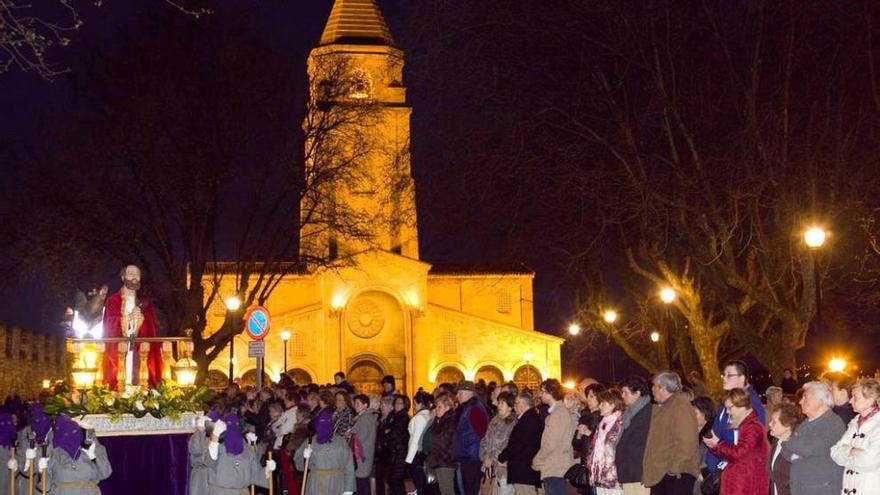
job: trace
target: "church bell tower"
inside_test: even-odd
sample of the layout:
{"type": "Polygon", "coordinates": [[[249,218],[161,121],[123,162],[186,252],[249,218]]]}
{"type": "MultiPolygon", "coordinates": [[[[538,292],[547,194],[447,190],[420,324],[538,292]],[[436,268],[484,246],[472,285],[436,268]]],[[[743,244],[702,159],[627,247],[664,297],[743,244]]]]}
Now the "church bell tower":
{"type": "Polygon", "coordinates": [[[336,0],[318,45],[310,53],[308,63],[310,90],[309,110],[303,124],[306,137],[306,179],[309,186],[301,202],[300,254],[302,260],[331,260],[352,255],[371,249],[377,249],[419,259],[416,217],[415,189],[411,173],[409,148],[411,107],[407,104],[402,75],[404,54],[396,46],[385,21],[374,0],[336,0]]]}

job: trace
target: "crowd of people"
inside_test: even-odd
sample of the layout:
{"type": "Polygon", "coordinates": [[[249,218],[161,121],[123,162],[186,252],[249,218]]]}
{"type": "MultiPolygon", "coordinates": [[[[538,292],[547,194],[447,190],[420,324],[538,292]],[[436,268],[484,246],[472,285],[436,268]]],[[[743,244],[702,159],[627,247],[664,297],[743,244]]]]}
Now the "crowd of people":
{"type": "MultiPolygon", "coordinates": [[[[794,377],[759,394],[750,383],[747,364],[733,360],[722,370],[723,394],[716,404],[697,377],[689,376],[686,384],[676,372],[662,371],[647,379],[635,376],[609,388],[589,378],[570,390],[554,379],[544,380],[536,390],[521,390],[513,383],[443,383],[430,393],[420,389],[411,397],[398,391],[393,376],[383,377],[381,395],[358,395],[340,372],[334,384],[297,386],[288,378],[260,390],[232,385],[217,395],[189,441],[190,494],[245,494],[252,485],[262,494],[271,483],[277,493],[316,495],[482,495],[563,494],[575,489],[581,495],[651,494],[698,495],[851,495],[880,494],[880,381],[873,377],[855,381],[842,373],[828,373],[819,380],[792,386],[794,377]]],[[[0,477],[0,495],[10,486],[10,475],[22,487],[33,469],[44,476],[53,495],[97,493],[97,483],[113,472],[105,450],[90,432],[61,414],[52,423],[39,404],[7,404],[0,416],[0,447],[10,450],[8,468],[0,477]]]]}

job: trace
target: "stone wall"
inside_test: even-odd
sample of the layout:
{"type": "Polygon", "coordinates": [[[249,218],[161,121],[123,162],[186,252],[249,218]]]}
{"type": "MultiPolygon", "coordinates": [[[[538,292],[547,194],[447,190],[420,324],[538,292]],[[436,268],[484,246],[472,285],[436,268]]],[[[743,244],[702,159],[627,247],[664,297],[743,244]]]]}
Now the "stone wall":
{"type": "Polygon", "coordinates": [[[53,382],[60,379],[66,379],[65,361],[66,359],[64,334],[49,335],[0,324],[0,401],[8,395],[17,394],[27,398],[34,398],[41,392],[43,381],[47,379],[53,382]]]}

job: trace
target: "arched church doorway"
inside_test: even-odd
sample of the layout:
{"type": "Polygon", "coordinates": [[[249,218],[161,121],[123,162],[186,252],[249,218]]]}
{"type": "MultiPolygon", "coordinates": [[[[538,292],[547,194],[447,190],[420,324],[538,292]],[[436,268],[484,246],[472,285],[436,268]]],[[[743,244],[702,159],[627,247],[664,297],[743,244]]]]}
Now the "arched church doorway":
{"type": "Polygon", "coordinates": [[[287,371],[287,375],[293,380],[296,385],[306,385],[312,383],[312,378],[310,374],[306,371],[300,368],[292,368],[287,371]]]}
{"type": "Polygon", "coordinates": [[[514,375],[514,383],[518,386],[520,390],[527,388],[534,393],[540,386],[542,379],[540,372],[533,365],[524,365],[517,369],[514,375]]]}
{"type": "Polygon", "coordinates": [[[446,366],[438,371],[435,382],[436,384],[448,383],[454,386],[458,384],[461,381],[465,379],[463,372],[454,366],[446,366]]]}
{"type": "Polygon", "coordinates": [[[360,360],[351,367],[347,376],[348,380],[358,393],[367,394],[381,394],[382,391],[381,382],[384,373],[381,367],[375,362],[371,360],[360,360]]]}
{"type": "Polygon", "coordinates": [[[475,376],[475,381],[484,380],[487,385],[492,382],[494,382],[499,386],[504,383],[503,374],[497,367],[490,365],[480,367],[475,376]]]}

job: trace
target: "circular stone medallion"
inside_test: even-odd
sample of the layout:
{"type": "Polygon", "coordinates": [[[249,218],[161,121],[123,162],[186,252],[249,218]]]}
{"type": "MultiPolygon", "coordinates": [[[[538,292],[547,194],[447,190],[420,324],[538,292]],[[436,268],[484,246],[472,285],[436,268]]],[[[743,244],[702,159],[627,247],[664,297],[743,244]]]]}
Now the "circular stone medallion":
{"type": "Polygon", "coordinates": [[[346,310],[346,320],[349,328],[354,335],[363,338],[371,338],[379,334],[384,326],[385,320],[385,316],[381,308],[374,302],[366,299],[357,301],[346,310]]]}

